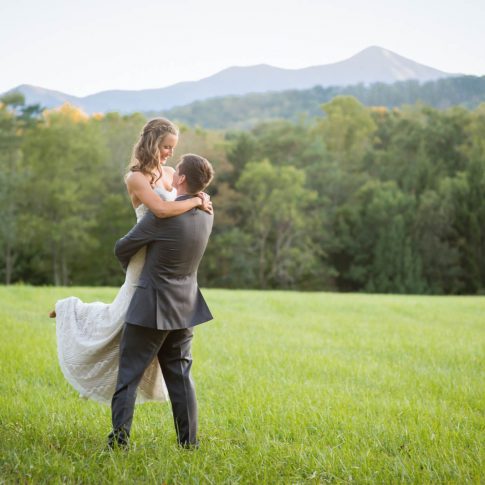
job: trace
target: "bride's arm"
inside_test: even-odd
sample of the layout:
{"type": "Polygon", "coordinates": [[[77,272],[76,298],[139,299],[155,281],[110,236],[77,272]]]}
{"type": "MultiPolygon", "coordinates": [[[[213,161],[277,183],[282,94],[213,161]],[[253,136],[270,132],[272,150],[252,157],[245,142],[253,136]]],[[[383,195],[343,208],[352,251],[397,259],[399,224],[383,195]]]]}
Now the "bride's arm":
{"type": "Polygon", "coordinates": [[[197,196],[180,201],[166,201],[160,198],[153,190],[145,176],[139,172],[133,172],[126,178],[126,184],[130,195],[135,196],[156,216],[160,218],[164,218],[176,216],[186,212],[194,208],[203,206],[203,200],[197,196]]]}

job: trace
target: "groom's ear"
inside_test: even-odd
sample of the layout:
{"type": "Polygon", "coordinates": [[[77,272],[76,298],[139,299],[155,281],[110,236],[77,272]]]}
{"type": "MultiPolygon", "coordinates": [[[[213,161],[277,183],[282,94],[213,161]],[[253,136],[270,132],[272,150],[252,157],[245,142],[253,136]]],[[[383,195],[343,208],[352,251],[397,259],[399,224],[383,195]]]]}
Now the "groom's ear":
{"type": "Polygon", "coordinates": [[[179,185],[184,183],[186,179],[186,178],[185,174],[179,174],[178,179],[178,183],[179,185]]]}

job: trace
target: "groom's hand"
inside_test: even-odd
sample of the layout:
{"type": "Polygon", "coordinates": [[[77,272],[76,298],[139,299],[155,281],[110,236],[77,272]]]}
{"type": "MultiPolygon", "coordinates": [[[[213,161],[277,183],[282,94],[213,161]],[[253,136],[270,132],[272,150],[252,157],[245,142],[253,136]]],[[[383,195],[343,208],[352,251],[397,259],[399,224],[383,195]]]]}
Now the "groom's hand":
{"type": "Polygon", "coordinates": [[[201,199],[202,203],[199,207],[202,211],[203,210],[212,215],[213,213],[213,208],[212,203],[208,194],[204,192],[200,192],[196,195],[201,199]]]}

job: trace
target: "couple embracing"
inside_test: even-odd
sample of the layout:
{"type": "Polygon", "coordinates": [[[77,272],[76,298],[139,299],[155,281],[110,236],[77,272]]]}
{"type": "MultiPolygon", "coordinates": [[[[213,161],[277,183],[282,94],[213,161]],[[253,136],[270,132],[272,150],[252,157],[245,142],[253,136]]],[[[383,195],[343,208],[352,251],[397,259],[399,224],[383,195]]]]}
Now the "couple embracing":
{"type": "Polygon", "coordinates": [[[192,154],[183,155],[175,169],[164,166],[178,142],[178,130],[170,121],[158,117],[145,125],[135,146],[126,181],[127,188],[137,217],[137,223],[128,234],[116,242],[115,253],[126,272],[125,282],[112,303],[85,303],[74,296],[58,301],[50,317],[56,317],[59,364],[66,378],[83,397],[111,404],[113,429],[108,438],[110,448],[128,446],[135,402],[171,400],[178,445],[188,448],[197,447],[197,404],[194,385],[191,375],[193,327],[213,318],[197,285],[197,269],[204,253],[213,224],[212,204],[204,191],[213,178],[214,172],[210,163],[202,157],[192,154]]]}

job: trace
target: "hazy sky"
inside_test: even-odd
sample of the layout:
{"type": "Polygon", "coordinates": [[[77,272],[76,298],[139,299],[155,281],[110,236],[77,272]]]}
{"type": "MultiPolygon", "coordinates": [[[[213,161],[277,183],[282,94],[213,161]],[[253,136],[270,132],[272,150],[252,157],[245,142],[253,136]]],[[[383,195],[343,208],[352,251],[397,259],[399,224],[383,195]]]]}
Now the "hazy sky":
{"type": "Polygon", "coordinates": [[[139,89],[163,87],[180,81],[197,80],[234,65],[244,66],[264,63],[287,68],[298,68],[340,61],[371,45],[379,45],[418,62],[449,72],[485,75],[485,0],[332,0],[199,0],[129,0],[0,0],[0,93],[24,82],[77,95],[85,95],[108,89],[139,89]]]}

